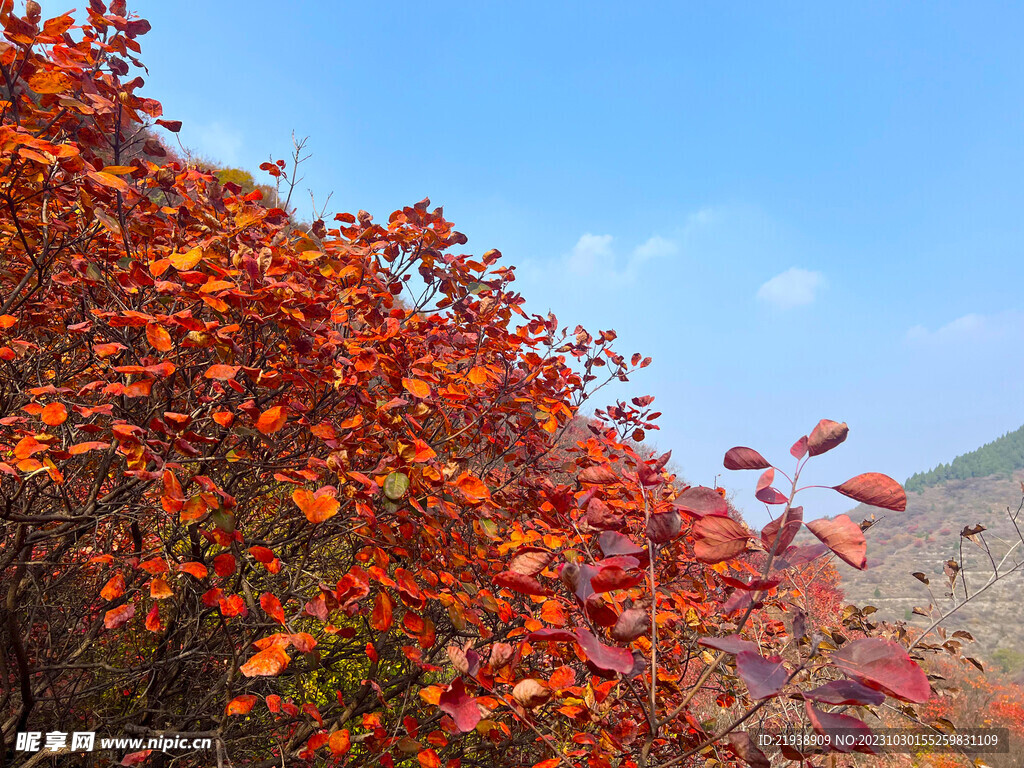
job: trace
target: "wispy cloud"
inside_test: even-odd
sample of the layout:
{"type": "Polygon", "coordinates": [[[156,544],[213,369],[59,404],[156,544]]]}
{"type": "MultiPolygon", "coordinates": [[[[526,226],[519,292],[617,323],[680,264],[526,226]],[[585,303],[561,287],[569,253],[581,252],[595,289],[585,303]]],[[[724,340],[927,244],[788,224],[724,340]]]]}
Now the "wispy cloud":
{"type": "Polygon", "coordinates": [[[912,327],[906,332],[906,341],[918,344],[953,344],[962,342],[983,340],[1021,332],[1024,328],[1024,313],[1017,311],[1007,311],[999,313],[986,315],[975,313],[969,313],[933,330],[929,330],[926,326],[919,324],[912,327]]]}
{"type": "Polygon", "coordinates": [[[561,268],[573,278],[609,283],[632,281],[638,273],[641,265],[654,260],[672,257],[678,253],[680,247],[672,240],[655,235],[622,255],[616,246],[615,239],[611,234],[596,235],[591,233],[584,233],[573,247],[561,260],[561,268]]]}
{"type": "Polygon", "coordinates": [[[788,309],[813,303],[816,299],[819,292],[828,284],[822,272],[793,267],[773,277],[760,286],[757,293],[758,299],[781,309],[788,309]]]}

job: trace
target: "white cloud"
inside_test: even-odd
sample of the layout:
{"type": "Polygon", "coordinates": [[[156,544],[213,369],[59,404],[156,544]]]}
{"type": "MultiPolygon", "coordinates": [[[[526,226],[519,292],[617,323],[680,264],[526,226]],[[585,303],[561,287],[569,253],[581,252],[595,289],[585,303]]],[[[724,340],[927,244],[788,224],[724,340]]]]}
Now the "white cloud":
{"type": "Polygon", "coordinates": [[[818,292],[828,284],[822,273],[796,267],[792,267],[769,280],[760,286],[757,293],[757,298],[779,308],[786,309],[813,303],[817,297],[818,292]]]}
{"type": "Polygon", "coordinates": [[[969,313],[933,330],[919,324],[912,327],[906,333],[907,342],[921,344],[948,344],[967,341],[978,341],[1024,330],[1024,313],[1017,311],[1009,311],[990,315],[969,313]]]}
{"type": "Polygon", "coordinates": [[[671,257],[680,250],[674,241],[655,235],[634,248],[623,257],[619,256],[614,245],[614,238],[611,234],[596,235],[586,232],[562,259],[563,266],[566,272],[575,277],[601,281],[629,281],[634,279],[641,265],[653,260],[671,257]]]}

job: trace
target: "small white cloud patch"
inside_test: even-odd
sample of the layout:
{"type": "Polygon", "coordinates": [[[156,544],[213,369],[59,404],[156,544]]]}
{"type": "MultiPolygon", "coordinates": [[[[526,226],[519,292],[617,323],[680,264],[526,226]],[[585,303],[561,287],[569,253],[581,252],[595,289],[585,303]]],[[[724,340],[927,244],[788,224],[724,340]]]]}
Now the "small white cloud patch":
{"type": "Polygon", "coordinates": [[[968,313],[934,330],[930,330],[924,325],[915,325],[907,331],[906,338],[909,342],[923,344],[946,344],[967,341],[979,341],[997,337],[1010,333],[1021,333],[1023,314],[1017,310],[990,315],[968,313]]]}
{"type": "Polygon", "coordinates": [[[788,309],[813,303],[816,299],[818,292],[828,283],[822,273],[796,267],[792,267],[769,280],[760,286],[757,293],[757,299],[782,309],[788,309]]]}

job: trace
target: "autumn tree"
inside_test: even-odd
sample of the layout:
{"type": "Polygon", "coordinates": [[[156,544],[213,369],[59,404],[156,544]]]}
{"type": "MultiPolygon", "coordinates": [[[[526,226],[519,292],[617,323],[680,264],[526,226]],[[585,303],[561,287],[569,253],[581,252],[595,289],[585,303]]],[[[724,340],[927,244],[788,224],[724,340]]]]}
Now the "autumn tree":
{"type": "MultiPolygon", "coordinates": [[[[299,228],[259,192],[171,158],[126,151],[157,125],[177,131],[132,73],[148,23],[129,15],[123,0],[92,0],[79,28],[69,14],[44,21],[34,1],[21,17],[3,0],[0,255],[0,586],[4,595],[0,750],[7,766],[30,758],[14,749],[14,734],[31,729],[150,735],[169,732],[214,738],[216,755],[116,755],[152,765],[579,766],[768,765],[745,729],[780,722],[867,729],[850,711],[894,700],[906,707],[929,699],[929,681],[903,649],[856,613],[843,617],[850,638],[824,634],[793,569],[816,568],[829,556],[865,568],[865,537],[848,517],[803,523],[799,480],[810,460],[845,441],[847,426],[825,419],[793,446],[782,491],[773,484],[784,471],[748,447],[728,451],[725,467],[762,471],[756,497],[778,513],[759,533],[734,518],[716,489],[685,486],[639,444],[658,419],[650,397],[615,403],[580,425],[593,391],[651,362],[613,350],[614,333],[562,328],[554,316],[529,315],[498,250],[475,257],[455,251],[467,241],[427,200],[397,211],[383,224],[361,211],[299,228]],[[818,543],[794,543],[804,526],[818,543]]],[[[869,472],[834,487],[853,499],[899,511],[906,496],[890,477],[869,472]]],[[[277,178],[284,162],[262,169],[277,178]]]]}

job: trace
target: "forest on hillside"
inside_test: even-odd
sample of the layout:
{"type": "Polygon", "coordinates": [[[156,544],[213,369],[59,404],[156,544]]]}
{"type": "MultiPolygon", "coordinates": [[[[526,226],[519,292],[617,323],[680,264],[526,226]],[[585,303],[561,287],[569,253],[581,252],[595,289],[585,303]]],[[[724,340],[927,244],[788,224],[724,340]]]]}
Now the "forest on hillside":
{"type": "MultiPolygon", "coordinates": [[[[800,491],[816,480],[817,457],[843,447],[851,428],[830,418],[794,426],[778,466],[739,442],[719,458],[726,470],[757,472],[756,499],[774,512],[759,531],[743,522],[721,487],[690,486],[671,471],[670,454],[645,447],[661,416],[650,395],[615,399],[616,388],[653,361],[642,353],[617,349],[617,335],[529,312],[500,250],[464,253],[467,237],[426,198],[378,219],[364,210],[301,221],[289,201],[303,154],[262,164],[258,177],[181,158],[156,138],[181,128],[144,89],[141,40],[151,27],[119,1],[90,0],[79,20],[70,12],[44,19],[39,3],[0,0],[0,239],[0,768],[40,766],[497,768],[598,768],[900,766],[1012,765],[1024,735],[1019,689],[977,672],[965,637],[879,621],[872,610],[844,603],[842,573],[868,567],[867,527],[846,516],[805,521],[800,491]],[[876,728],[917,734],[913,747],[890,751],[877,746],[876,728]]],[[[908,503],[901,484],[868,466],[831,490],[849,499],[900,514],[908,503]]]]}
{"type": "Polygon", "coordinates": [[[1024,425],[971,452],[958,456],[949,463],[943,463],[928,471],[916,473],[905,482],[906,491],[919,492],[928,487],[939,485],[950,480],[961,480],[999,475],[1006,476],[1024,467],[1024,425]]]}

